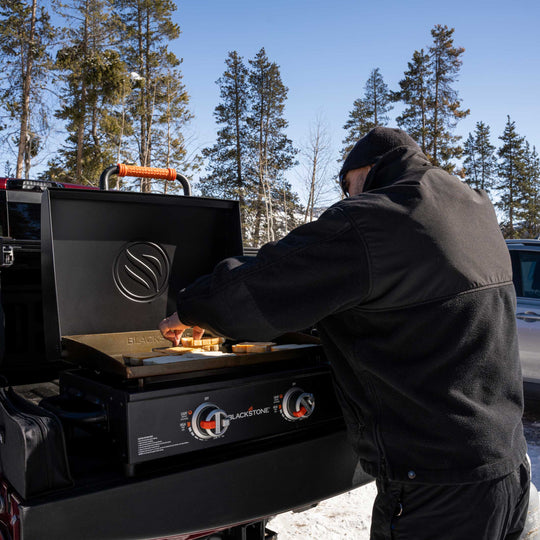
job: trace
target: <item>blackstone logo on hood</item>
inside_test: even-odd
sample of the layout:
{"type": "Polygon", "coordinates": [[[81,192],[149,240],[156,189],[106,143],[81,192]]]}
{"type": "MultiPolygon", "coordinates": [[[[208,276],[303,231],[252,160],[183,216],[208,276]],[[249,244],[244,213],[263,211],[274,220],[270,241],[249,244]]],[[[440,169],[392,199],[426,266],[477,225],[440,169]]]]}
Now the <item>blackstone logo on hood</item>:
{"type": "Polygon", "coordinates": [[[243,419],[270,413],[270,407],[259,408],[257,409],[251,407],[246,411],[245,411],[228,415],[228,418],[231,420],[243,419]]]}
{"type": "Polygon", "coordinates": [[[168,258],[164,250],[157,244],[150,242],[131,242],[121,249],[114,262],[113,273],[115,283],[119,291],[130,300],[137,302],[149,302],[163,293],[167,288],[169,278],[170,266],[168,258]]]}

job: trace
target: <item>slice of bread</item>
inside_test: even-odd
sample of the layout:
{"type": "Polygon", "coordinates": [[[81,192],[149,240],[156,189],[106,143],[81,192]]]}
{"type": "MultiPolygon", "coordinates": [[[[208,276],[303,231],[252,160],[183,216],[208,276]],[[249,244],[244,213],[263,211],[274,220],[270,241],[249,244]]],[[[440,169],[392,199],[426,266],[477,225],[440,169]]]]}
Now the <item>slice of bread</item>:
{"type": "Polygon", "coordinates": [[[272,342],[243,342],[231,346],[233,352],[242,354],[247,353],[260,353],[269,352],[272,346],[275,346],[276,344],[272,342]]]}

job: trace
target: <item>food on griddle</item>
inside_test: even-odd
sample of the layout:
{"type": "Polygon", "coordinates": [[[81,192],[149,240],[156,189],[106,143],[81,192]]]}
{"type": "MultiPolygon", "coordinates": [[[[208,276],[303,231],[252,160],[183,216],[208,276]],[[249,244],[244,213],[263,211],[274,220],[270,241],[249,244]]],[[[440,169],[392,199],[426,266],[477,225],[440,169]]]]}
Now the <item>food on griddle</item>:
{"type": "Polygon", "coordinates": [[[170,355],[171,354],[182,354],[193,351],[193,347],[190,347],[178,346],[176,347],[167,347],[157,350],[157,352],[164,354],[170,355]]]}
{"type": "Polygon", "coordinates": [[[272,342],[243,342],[233,345],[232,346],[232,352],[242,354],[271,352],[271,347],[277,345],[272,342]]]}
{"type": "Polygon", "coordinates": [[[233,353],[244,354],[248,353],[252,347],[252,345],[248,343],[240,343],[238,344],[232,345],[231,348],[233,353]]]}
{"type": "Polygon", "coordinates": [[[220,346],[225,340],[219,337],[205,338],[195,340],[191,337],[182,337],[181,342],[182,346],[174,347],[166,347],[154,348],[153,351],[168,354],[184,354],[188,352],[196,350],[211,351],[220,351],[220,346]]]}
{"type": "Polygon", "coordinates": [[[192,347],[180,346],[176,346],[178,347],[171,347],[161,348],[158,352],[168,355],[180,354],[184,354],[190,352],[192,352],[194,348],[192,347]]]}
{"type": "Polygon", "coordinates": [[[219,337],[205,338],[194,340],[193,337],[182,337],[181,340],[182,346],[187,347],[202,347],[214,345],[219,345],[225,342],[224,338],[219,337]]]}
{"type": "MultiPolygon", "coordinates": [[[[165,364],[200,359],[206,357],[220,357],[231,353],[223,353],[220,346],[225,342],[224,338],[212,337],[204,338],[196,340],[191,337],[181,337],[181,346],[162,347],[154,348],[152,352],[144,353],[135,353],[123,356],[125,364],[131,366],[154,365],[165,364]]],[[[242,342],[232,346],[232,354],[239,354],[262,353],[273,351],[277,344],[273,342],[242,342]]]]}

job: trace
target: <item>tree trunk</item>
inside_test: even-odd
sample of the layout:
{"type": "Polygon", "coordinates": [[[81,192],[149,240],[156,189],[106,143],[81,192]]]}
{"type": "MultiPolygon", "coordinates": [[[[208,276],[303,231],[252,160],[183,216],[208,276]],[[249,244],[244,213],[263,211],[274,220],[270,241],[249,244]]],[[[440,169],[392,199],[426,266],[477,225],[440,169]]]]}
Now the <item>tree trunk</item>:
{"type": "Polygon", "coordinates": [[[27,159],[27,169],[26,173],[28,176],[29,170],[29,154],[31,143],[31,135],[29,131],[30,105],[30,98],[32,74],[34,54],[34,46],[37,4],[37,0],[33,0],[32,5],[30,28],[30,33],[26,45],[26,63],[25,60],[25,44],[22,45],[21,56],[22,78],[23,83],[21,101],[22,106],[20,128],[18,153],[16,171],[16,176],[20,178],[23,172],[23,165],[26,155],[27,159]]]}
{"type": "Polygon", "coordinates": [[[433,149],[432,160],[434,164],[438,163],[437,159],[437,155],[438,133],[438,120],[439,98],[439,80],[440,76],[439,69],[440,71],[439,63],[441,59],[437,58],[435,66],[435,91],[434,112],[433,129],[432,133],[433,137],[433,149]]]}
{"type": "MultiPolygon", "coordinates": [[[[141,166],[149,166],[148,159],[148,145],[147,118],[147,97],[149,81],[148,74],[148,40],[144,31],[145,21],[147,24],[147,18],[143,23],[143,12],[144,6],[140,3],[138,7],[137,17],[138,29],[139,67],[139,72],[143,74],[143,83],[140,94],[139,105],[139,132],[140,136],[139,145],[139,160],[141,166]]],[[[140,189],[142,193],[151,191],[149,179],[140,178],[140,189]]],[[[148,10],[146,7],[146,14],[148,17],[148,10]]]]}
{"type": "Polygon", "coordinates": [[[514,238],[514,222],[513,218],[514,212],[514,186],[513,177],[514,173],[512,163],[510,163],[509,188],[509,225],[511,238],[514,238]]]}
{"type": "Polygon", "coordinates": [[[254,239],[258,246],[260,235],[260,228],[262,217],[262,213],[263,199],[266,207],[263,167],[263,126],[264,104],[264,99],[261,94],[261,109],[258,123],[259,127],[258,142],[258,174],[259,184],[258,195],[256,203],[256,213],[254,227],[254,239]]]}
{"type": "MultiPolygon", "coordinates": [[[[238,86],[238,73],[235,73],[235,125],[236,147],[236,158],[237,180],[239,203],[243,213],[245,203],[243,189],[242,166],[242,152],[240,122],[240,94],[238,86]]],[[[242,221],[244,217],[242,213],[242,221]]]]}
{"type": "Polygon", "coordinates": [[[378,123],[377,105],[378,103],[377,92],[377,86],[375,78],[373,80],[373,86],[374,106],[374,125],[376,126],[380,125],[378,123]]]}
{"type": "Polygon", "coordinates": [[[427,155],[426,142],[426,108],[425,97],[423,94],[421,102],[422,112],[421,110],[422,123],[422,133],[421,138],[422,152],[427,155]]]}
{"type": "Polygon", "coordinates": [[[254,247],[258,247],[260,238],[260,225],[262,217],[262,200],[263,196],[262,192],[263,188],[262,183],[260,177],[259,178],[258,195],[257,195],[255,215],[254,224],[253,239],[254,243],[254,247]]]}
{"type": "MultiPolygon", "coordinates": [[[[87,94],[86,77],[84,73],[81,73],[81,84],[80,107],[80,115],[77,132],[76,172],[76,182],[81,184],[82,178],[83,157],[84,141],[84,136],[86,120],[86,102],[87,94]]],[[[88,2],[86,2],[85,9],[84,34],[82,46],[83,66],[85,65],[88,55],[88,2]]]]}
{"type": "Polygon", "coordinates": [[[317,163],[318,153],[317,149],[315,149],[313,158],[311,178],[309,195],[308,200],[306,207],[305,219],[304,222],[308,222],[308,217],[310,217],[310,221],[313,221],[313,216],[314,198],[315,188],[317,169],[317,163]]]}

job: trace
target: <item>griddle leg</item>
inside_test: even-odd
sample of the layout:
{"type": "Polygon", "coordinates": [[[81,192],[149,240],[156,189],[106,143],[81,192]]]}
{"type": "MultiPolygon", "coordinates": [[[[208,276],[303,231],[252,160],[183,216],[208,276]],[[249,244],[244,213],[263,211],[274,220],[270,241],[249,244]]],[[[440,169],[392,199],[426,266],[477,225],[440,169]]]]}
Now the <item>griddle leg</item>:
{"type": "Polygon", "coordinates": [[[123,467],[125,476],[130,477],[134,477],[136,468],[135,464],[124,464],[123,467]]]}

